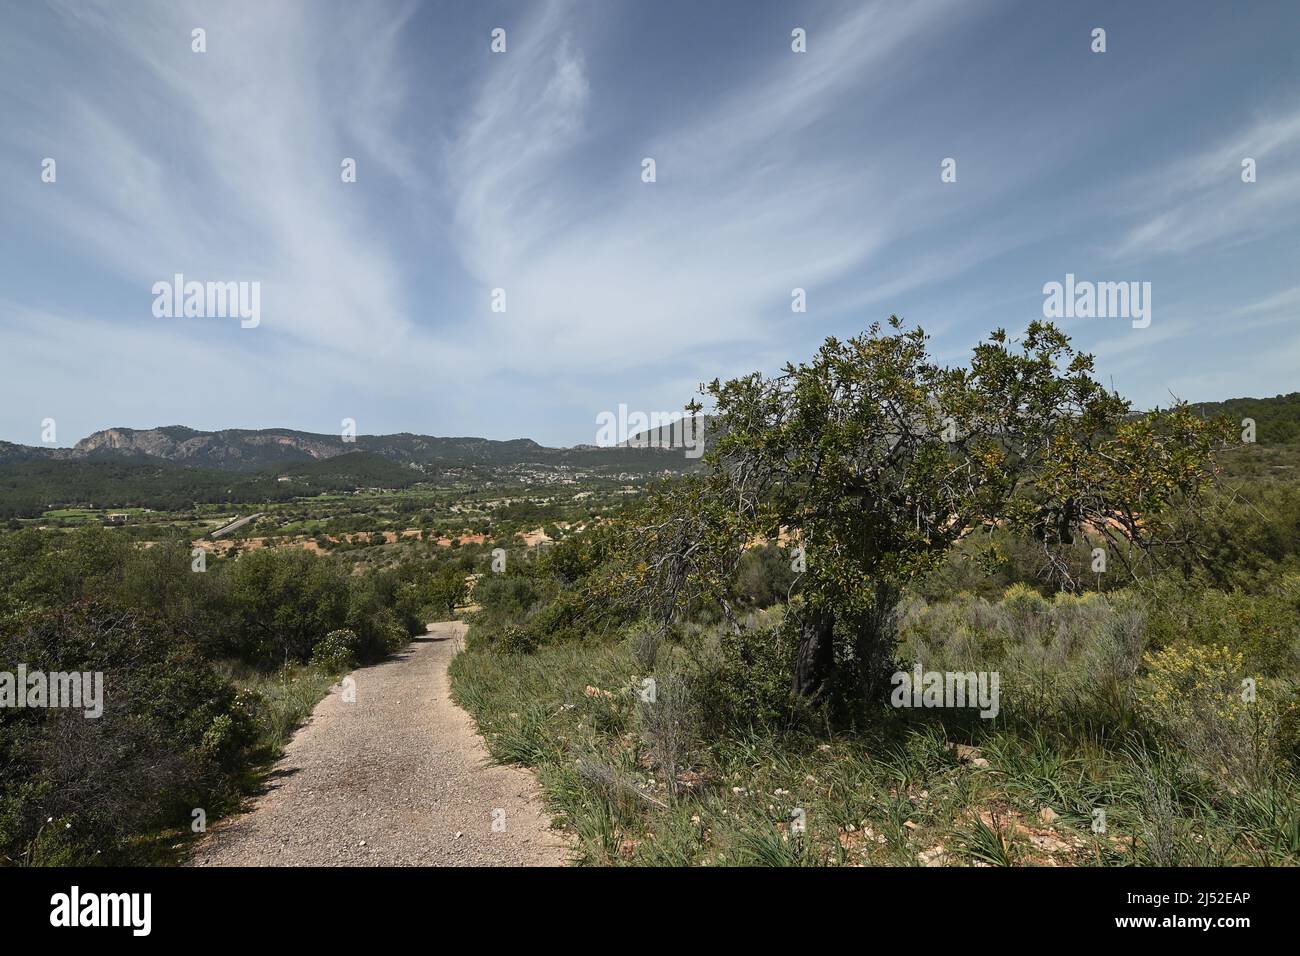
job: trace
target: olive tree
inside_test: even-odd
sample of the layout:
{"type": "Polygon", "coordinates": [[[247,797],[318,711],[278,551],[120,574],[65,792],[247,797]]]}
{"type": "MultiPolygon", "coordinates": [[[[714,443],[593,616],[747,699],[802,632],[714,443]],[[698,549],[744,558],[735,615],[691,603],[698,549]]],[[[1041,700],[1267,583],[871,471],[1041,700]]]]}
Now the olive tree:
{"type": "Polygon", "coordinates": [[[800,598],[790,606],[800,632],[792,691],[808,698],[824,693],[839,656],[853,656],[865,684],[874,686],[894,654],[889,622],[903,587],[933,569],[957,541],[998,524],[1039,540],[1051,569],[1065,569],[1056,555],[1082,530],[1109,541],[1119,565],[1135,573],[1142,555],[1173,528],[1163,517],[1193,502],[1211,475],[1213,449],[1224,437],[1224,426],[1202,420],[1181,406],[1142,415],[1095,380],[1092,357],[1073,350],[1067,336],[1049,323],[1034,322],[1018,340],[999,329],[974,349],[968,367],[942,367],[931,358],[926,333],[894,319],[846,341],[828,338],[810,362],[701,386],[715,404],[703,470],[653,498],[631,531],[628,585],[639,603],[668,623],[702,600],[715,603],[738,631],[730,584],[743,551],[761,540],[784,539],[797,550],[800,598]]]}
{"type": "Polygon", "coordinates": [[[427,585],[427,601],[440,612],[444,611],[449,618],[454,617],[456,608],[467,596],[469,591],[467,577],[463,570],[450,563],[440,568],[437,574],[430,578],[427,585]]]}

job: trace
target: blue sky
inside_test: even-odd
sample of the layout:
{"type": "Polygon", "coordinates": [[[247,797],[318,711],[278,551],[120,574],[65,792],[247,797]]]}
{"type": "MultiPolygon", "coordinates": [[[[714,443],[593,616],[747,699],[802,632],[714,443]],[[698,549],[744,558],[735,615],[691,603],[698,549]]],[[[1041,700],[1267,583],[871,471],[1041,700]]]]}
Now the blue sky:
{"type": "Polygon", "coordinates": [[[1300,4],[1276,2],[815,2],[620,0],[423,3],[239,2],[59,2],[3,5],[0,20],[0,439],[39,444],[42,418],[55,418],[60,445],[107,426],[286,427],[333,433],[350,417],[361,432],[530,437],[551,445],[593,441],[601,410],[680,408],[701,381],[806,359],[826,335],[848,336],[895,312],[932,333],[937,356],[956,364],[995,326],[1017,331],[1042,314],[1044,284],[1065,278],[1152,283],[1152,324],[1141,330],[1120,317],[1063,320],[1078,346],[1097,354],[1099,375],[1140,405],[1288,392],[1300,387],[1300,4]],[[197,281],[259,281],[262,323],[246,330],[229,318],[155,318],[151,286],[178,273],[197,281]],[[341,182],[342,158],[357,159],[357,183],[341,182]],[[790,311],[792,288],[807,290],[807,313],[790,311]],[[807,30],[807,53],[791,51],[792,28],[807,30]],[[957,182],[941,183],[940,162],[956,159],[957,182]],[[495,27],[506,29],[507,52],[488,49],[495,27]],[[642,183],[642,158],[655,158],[657,182],[642,183]],[[1106,29],[1106,53],[1091,52],[1093,28],[1106,29]],[[1257,182],[1241,182],[1244,157],[1257,161],[1257,182]],[[207,53],[191,51],[193,28],[206,30],[207,53]],[[41,182],[43,158],[56,159],[57,181],[41,182]],[[492,289],[506,289],[506,312],[491,311],[492,289]]]}

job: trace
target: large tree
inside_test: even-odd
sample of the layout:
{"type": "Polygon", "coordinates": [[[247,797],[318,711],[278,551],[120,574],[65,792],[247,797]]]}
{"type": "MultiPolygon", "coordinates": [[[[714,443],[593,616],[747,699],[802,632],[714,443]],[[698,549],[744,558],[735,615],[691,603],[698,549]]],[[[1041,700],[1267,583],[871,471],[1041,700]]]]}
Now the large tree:
{"type": "Polygon", "coordinates": [[[887,329],[877,326],[847,341],[828,339],[809,363],[789,364],[775,377],[755,374],[702,387],[714,403],[704,470],[653,499],[630,537],[634,594],[666,622],[700,599],[716,602],[734,627],[741,628],[728,596],[738,559],[756,540],[783,538],[802,551],[801,599],[791,608],[800,631],[793,691],[808,698],[824,693],[840,652],[854,656],[865,684],[874,684],[893,656],[888,621],[904,586],[932,569],[960,539],[998,524],[1041,540],[1050,567],[1065,570],[1057,555],[1081,529],[1108,542],[1120,567],[1130,567],[1173,527],[1163,517],[1194,501],[1211,474],[1213,448],[1225,438],[1224,426],[1204,421],[1181,406],[1141,415],[1095,380],[1092,356],[1075,352],[1064,332],[1037,321],[1016,341],[1000,329],[975,348],[968,367],[943,367],[930,358],[927,335],[892,318],[887,329]]]}
{"type": "Polygon", "coordinates": [[[456,608],[467,596],[469,592],[467,576],[463,570],[454,564],[446,564],[433,576],[427,581],[427,598],[429,603],[440,611],[444,610],[449,618],[454,617],[456,608]]]}

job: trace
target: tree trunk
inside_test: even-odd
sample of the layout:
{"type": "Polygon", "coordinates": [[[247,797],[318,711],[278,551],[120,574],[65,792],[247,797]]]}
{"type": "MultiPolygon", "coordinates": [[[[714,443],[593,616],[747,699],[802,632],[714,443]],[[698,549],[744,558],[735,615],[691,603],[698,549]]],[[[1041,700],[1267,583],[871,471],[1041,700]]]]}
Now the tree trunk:
{"type": "Polygon", "coordinates": [[[815,612],[808,609],[801,623],[798,650],[792,689],[793,694],[808,699],[816,698],[825,690],[834,667],[834,615],[830,612],[815,612]]]}
{"type": "Polygon", "coordinates": [[[894,616],[900,596],[898,590],[888,583],[876,583],[873,605],[861,621],[857,631],[855,647],[859,668],[860,690],[864,700],[877,699],[885,695],[889,686],[888,676],[893,671],[896,652],[896,622],[894,616]]]}

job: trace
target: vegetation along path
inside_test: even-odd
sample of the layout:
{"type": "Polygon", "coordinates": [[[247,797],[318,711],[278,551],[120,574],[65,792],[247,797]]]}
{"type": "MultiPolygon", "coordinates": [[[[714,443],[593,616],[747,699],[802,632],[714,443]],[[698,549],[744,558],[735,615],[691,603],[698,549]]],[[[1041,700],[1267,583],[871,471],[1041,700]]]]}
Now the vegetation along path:
{"type": "Polygon", "coordinates": [[[489,765],[486,749],[470,717],[450,699],[448,666],[466,633],[463,622],[430,624],[429,633],[385,663],[353,672],[356,702],[347,702],[339,685],[315,708],[309,723],[295,735],[251,811],[215,827],[196,847],[191,865],[553,865],[565,862],[565,845],[543,817],[533,775],[520,769],[489,765]]]}

